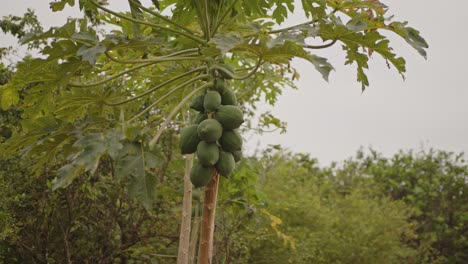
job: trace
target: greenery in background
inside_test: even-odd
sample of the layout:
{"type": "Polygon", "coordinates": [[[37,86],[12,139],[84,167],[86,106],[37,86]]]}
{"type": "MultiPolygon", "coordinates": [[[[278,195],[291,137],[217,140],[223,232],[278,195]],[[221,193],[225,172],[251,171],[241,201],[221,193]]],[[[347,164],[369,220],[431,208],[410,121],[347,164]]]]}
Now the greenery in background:
{"type": "MultiPolygon", "coordinates": [[[[468,163],[464,155],[440,151],[430,150],[415,153],[411,151],[398,153],[388,159],[373,151],[367,154],[359,151],[355,157],[339,165],[320,168],[317,161],[304,154],[294,154],[283,151],[265,152],[262,158],[256,158],[258,181],[255,185],[257,191],[263,194],[263,206],[272,214],[283,220],[282,232],[294,239],[296,251],[288,248],[283,236],[276,239],[254,235],[257,239],[258,244],[249,244],[251,254],[249,260],[240,263],[272,263],[279,259],[278,263],[365,263],[464,263],[468,258],[468,223],[467,219],[468,213],[468,163]]],[[[244,166],[237,175],[242,175],[244,166]]]]}
{"type": "MultiPolygon", "coordinates": [[[[402,152],[390,158],[383,157],[373,151],[365,156],[362,152],[339,166],[319,167],[318,162],[306,155],[280,151],[266,151],[258,157],[245,158],[230,181],[222,181],[215,244],[215,263],[449,263],[464,263],[467,258],[467,189],[468,162],[453,153],[433,150],[419,153],[402,152]]],[[[9,160],[2,160],[0,191],[0,221],[2,225],[0,244],[0,259],[5,263],[47,263],[64,263],[69,258],[90,263],[147,263],[173,263],[176,255],[180,212],[176,209],[182,198],[180,186],[181,161],[172,160],[164,172],[157,173],[164,176],[154,210],[146,211],[128,196],[128,191],[103,172],[109,164],[103,163],[96,173],[73,183],[69,188],[56,192],[50,192],[48,187],[37,183],[52,179],[52,175],[33,176],[26,165],[29,161],[14,157],[9,160]]],[[[194,207],[200,203],[195,198],[194,207]]]]}

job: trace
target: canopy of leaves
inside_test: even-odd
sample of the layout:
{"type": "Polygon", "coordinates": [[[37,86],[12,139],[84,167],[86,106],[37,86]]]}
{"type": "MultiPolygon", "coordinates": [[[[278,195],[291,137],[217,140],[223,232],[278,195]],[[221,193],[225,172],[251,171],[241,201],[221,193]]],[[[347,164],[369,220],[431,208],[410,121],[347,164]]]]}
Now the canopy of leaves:
{"type": "MultiPolygon", "coordinates": [[[[3,28],[16,33],[23,44],[37,43],[42,57],[35,58],[27,57],[14,66],[12,78],[0,87],[0,105],[3,110],[16,109],[21,112],[21,124],[6,143],[1,145],[3,155],[9,155],[19,151],[36,162],[34,168],[39,174],[42,169],[67,162],[56,171],[55,188],[67,186],[80,173],[93,173],[103,157],[134,166],[123,176],[142,181],[128,187],[147,193],[139,197],[148,205],[155,192],[146,185],[155,182],[145,172],[156,167],[157,153],[146,143],[156,141],[167,124],[177,127],[188,116],[186,104],[180,104],[214,75],[213,64],[223,62],[235,67],[234,79],[231,83],[247,113],[254,115],[256,101],[265,100],[273,105],[285,86],[294,86],[293,80],[299,76],[289,63],[294,58],[304,59],[327,80],[333,68],[326,59],[315,54],[315,50],[341,44],[345,52],[346,63],[357,65],[357,78],[363,89],[369,85],[366,72],[371,54],[379,54],[402,75],[405,71],[405,60],[394,53],[387,38],[380,31],[391,31],[402,37],[424,57],[427,45],[416,30],[407,26],[406,22],[393,21],[386,6],[376,0],[303,0],[300,5],[291,0],[259,1],[225,0],[209,1],[167,0],[153,1],[153,6],[145,7],[137,0],[128,0],[129,12],[116,12],[108,8],[106,1],[84,0],[61,0],[50,3],[51,10],[59,11],[68,5],[78,5],[85,15],[79,19],[69,19],[65,25],[43,31],[38,26],[34,32],[15,29],[15,23],[25,24],[14,17],[2,21],[3,28]],[[280,24],[294,12],[302,9],[308,20],[303,23],[280,29],[280,24]],[[324,43],[319,45],[309,44],[314,40],[324,43]],[[170,8],[170,16],[161,15],[170,8]],[[174,116],[172,123],[165,119],[174,116]]],[[[284,123],[266,113],[260,125],[284,127],[284,123]]]]}

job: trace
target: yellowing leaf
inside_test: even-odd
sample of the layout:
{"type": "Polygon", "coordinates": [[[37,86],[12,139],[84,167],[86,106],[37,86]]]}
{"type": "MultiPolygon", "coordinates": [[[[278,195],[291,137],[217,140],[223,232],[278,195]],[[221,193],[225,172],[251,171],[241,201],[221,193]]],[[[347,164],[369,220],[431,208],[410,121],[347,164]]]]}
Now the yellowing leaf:
{"type": "Polygon", "coordinates": [[[17,90],[11,85],[7,84],[1,87],[0,88],[0,89],[1,108],[5,110],[9,108],[11,106],[19,102],[19,95],[17,90]]]}

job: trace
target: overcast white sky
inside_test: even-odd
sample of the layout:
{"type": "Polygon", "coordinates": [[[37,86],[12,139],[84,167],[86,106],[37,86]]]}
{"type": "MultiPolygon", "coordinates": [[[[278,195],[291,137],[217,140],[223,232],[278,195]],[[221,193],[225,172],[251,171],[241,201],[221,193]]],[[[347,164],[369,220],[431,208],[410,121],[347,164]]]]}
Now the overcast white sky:
{"type": "MultiPolygon", "coordinates": [[[[275,115],[288,123],[288,132],[282,135],[274,133],[248,137],[249,151],[253,151],[257,146],[264,147],[269,144],[279,144],[296,152],[306,152],[319,159],[322,164],[342,160],[353,155],[361,147],[372,147],[388,155],[392,154],[401,149],[435,148],[459,152],[463,151],[468,152],[468,85],[466,80],[468,76],[468,52],[468,36],[465,24],[468,18],[468,1],[462,0],[441,1],[413,0],[409,1],[384,1],[398,20],[408,20],[412,26],[420,30],[429,43],[428,60],[424,60],[405,42],[393,37],[393,46],[396,52],[407,60],[406,82],[395,71],[388,69],[384,61],[376,56],[370,64],[368,74],[371,86],[361,95],[360,85],[355,81],[355,68],[343,65],[343,53],[338,45],[320,53],[321,56],[328,57],[337,70],[331,74],[329,83],[323,81],[318,73],[308,63],[298,60],[293,63],[299,70],[301,78],[298,82],[299,90],[287,90],[273,109],[265,106],[265,110],[271,109],[275,115]]],[[[46,28],[53,25],[61,25],[67,16],[77,16],[78,12],[77,8],[68,8],[62,13],[51,13],[48,9],[49,0],[0,0],[2,3],[1,16],[9,14],[22,15],[28,6],[34,8],[46,28]]],[[[114,9],[119,10],[127,9],[127,1],[110,0],[114,9]]],[[[304,21],[301,13],[291,19],[287,24],[293,24],[304,21]]],[[[0,35],[0,46],[12,43],[4,35],[0,35]]],[[[148,4],[149,0],[141,1],[148,4]]]]}

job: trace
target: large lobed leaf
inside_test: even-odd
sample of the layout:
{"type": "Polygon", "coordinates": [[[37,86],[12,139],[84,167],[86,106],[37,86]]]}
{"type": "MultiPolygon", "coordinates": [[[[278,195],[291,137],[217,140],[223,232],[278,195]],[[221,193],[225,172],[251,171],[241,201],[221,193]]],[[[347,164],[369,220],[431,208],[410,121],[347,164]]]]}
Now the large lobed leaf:
{"type": "Polygon", "coordinates": [[[128,178],[129,180],[128,189],[131,196],[136,198],[148,209],[150,209],[154,200],[156,192],[156,175],[149,170],[156,168],[160,163],[160,158],[154,153],[145,149],[140,143],[128,142],[124,146],[119,156],[116,160],[115,172],[117,178],[128,178]]]}
{"type": "Polygon", "coordinates": [[[83,172],[87,172],[93,174],[96,170],[99,164],[99,162],[102,156],[107,155],[114,159],[118,157],[119,151],[124,147],[119,141],[124,138],[120,131],[111,130],[106,133],[93,133],[82,135],[78,135],[78,140],[73,145],[74,148],[79,150],[79,152],[70,157],[70,163],[59,169],[56,177],[53,182],[53,189],[62,188],[68,186],[73,180],[76,177],[83,172]]]}

